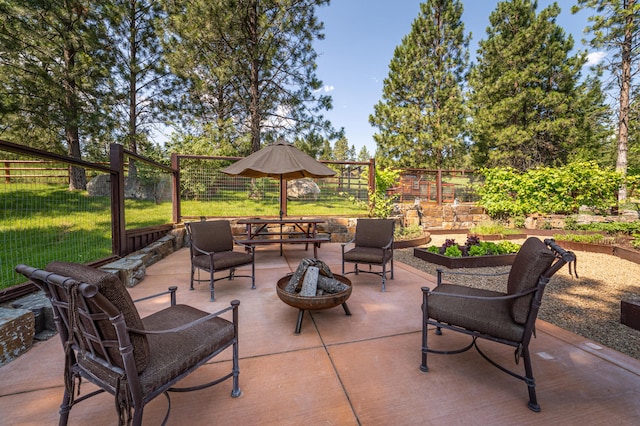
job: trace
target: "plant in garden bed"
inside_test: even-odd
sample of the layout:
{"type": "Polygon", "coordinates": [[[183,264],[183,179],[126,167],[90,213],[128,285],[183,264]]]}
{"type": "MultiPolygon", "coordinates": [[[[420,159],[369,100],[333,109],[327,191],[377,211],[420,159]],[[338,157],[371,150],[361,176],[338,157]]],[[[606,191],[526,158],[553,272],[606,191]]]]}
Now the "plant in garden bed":
{"type": "Polygon", "coordinates": [[[509,228],[497,222],[484,222],[470,228],[469,230],[471,234],[480,235],[499,235],[501,236],[514,234],[518,234],[520,232],[518,230],[509,228]]]}
{"type": "Polygon", "coordinates": [[[427,248],[427,252],[443,255],[449,257],[472,257],[492,255],[510,254],[518,252],[520,245],[509,241],[493,242],[481,241],[476,235],[472,235],[467,238],[465,245],[460,245],[453,239],[446,239],[442,246],[431,246],[427,248]]]}
{"type": "Polygon", "coordinates": [[[398,241],[411,240],[420,238],[424,236],[424,231],[422,227],[418,225],[412,225],[404,227],[399,227],[395,228],[394,235],[394,240],[398,241]]]}
{"type": "Polygon", "coordinates": [[[621,240],[621,237],[607,236],[600,234],[554,234],[553,238],[558,241],[564,241],[571,242],[588,244],[611,245],[615,244],[621,240]]]}

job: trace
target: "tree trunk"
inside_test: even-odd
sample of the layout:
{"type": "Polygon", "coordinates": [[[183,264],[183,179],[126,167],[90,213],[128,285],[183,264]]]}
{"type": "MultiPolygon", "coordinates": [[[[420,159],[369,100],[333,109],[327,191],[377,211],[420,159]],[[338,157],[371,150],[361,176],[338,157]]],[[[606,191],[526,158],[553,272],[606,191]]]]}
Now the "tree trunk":
{"type": "MultiPolygon", "coordinates": [[[[633,13],[630,12],[634,6],[635,0],[628,0],[624,8],[629,12],[625,21],[625,27],[624,40],[621,46],[621,78],[619,116],[619,122],[617,148],[616,170],[626,177],[628,161],[628,136],[629,110],[631,79],[631,60],[633,41],[633,13]]],[[[618,200],[619,204],[625,202],[627,197],[626,185],[623,180],[618,193],[618,200]]]]}
{"type": "Polygon", "coordinates": [[[260,150],[261,144],[260,135],[261,127],[260,104],[259,81],[259,62],[257,49],[258,43],[258,23],[257,2],[253,2],[249,9],[248,26],[251,50],[251,61],[250,94],[251,98],[250,102],[250,111],[251,117],[250,122],[251,128],[252,152],[256,152],[260,150]]]}
{"type": "MultiPolygon", "coordinates": [[[[130,56],[129,63],[133,65],[129,71],[129,109],[128,138],[128,147],[131,152],[137,153],[137,145],[136,141],[137,131],[137,113],[136,109],[137,97],[137,46],[136,42],[137,38],[136,17],[136,0],[130,0],[129,33],[129,44],[130,56]]],[[[130,179],[135,179],[137,173],[135,161],[130,158],[128,174],[130,179]]]]}
{"type": "MultiPolygon", "coordinates": [[[[64,117],[65,115],[65,137],[67,144],[69,156],[77,159],[81,159],[81,155],[78,124],[79,120],[79,115],[78,106],[76,98],[76,82],[73,76],[75,65],[75,56],[76,50],[68,41],[63,52],[67,72],[66,76],[66,80],[64,84],[65,90],[64,104],[65,110],[64,117]]],[[[70,170],[69,179],[69,190],[82,190],[86,189],[86,174],[84,168],[72,166],[70,170]]]]}

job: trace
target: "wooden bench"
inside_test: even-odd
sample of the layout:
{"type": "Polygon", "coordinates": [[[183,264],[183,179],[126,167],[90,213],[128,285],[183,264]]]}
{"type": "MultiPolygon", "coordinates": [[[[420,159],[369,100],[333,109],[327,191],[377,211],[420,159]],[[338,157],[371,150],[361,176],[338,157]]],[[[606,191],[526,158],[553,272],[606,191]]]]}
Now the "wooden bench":
{"type": "Polygon", "coordinates": [[[236,242],[240,244],[249,246],[254,245],[280,244],[282,251],[282,244],[305,244],[305,250],[308,250],[308,245],[313,243],[314,251],[314,257],[317,258],[317,249],[321,243],[330,241],[330,237],[327,235],[321,235],[314,237],[306,237],[284,238],[272,238],[250,239],[237,239],[236,242]]]}

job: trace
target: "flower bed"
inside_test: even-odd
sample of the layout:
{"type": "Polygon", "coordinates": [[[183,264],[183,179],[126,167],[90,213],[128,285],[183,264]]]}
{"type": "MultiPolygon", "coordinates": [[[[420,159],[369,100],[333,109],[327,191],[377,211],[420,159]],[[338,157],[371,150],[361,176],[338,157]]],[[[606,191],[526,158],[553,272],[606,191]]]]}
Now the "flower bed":
{"type": "Polygon", "coordinates": [[[461,257],[451,257],[429,252],[423,248],[414,248],[414,256],[426,261],[452,269],[459,268],[472,268],[485,267],[504,266],[513,264],[516,254],[508,254],[461,257]]]}
{"type": "Polygon", "coordinates": [[[497,243],[481,241],[479,237],[474,235],[469,235],[464,245],[457,244],[454,239],[446,239],[442,246],[432,246],[425,249],[417,247],[414,251],[414,256],[432,263],[438,264],[450,268],[470,268],[500,266],[508,265],[512,264],[515,257],[515,253],[519,250],[520,246],[509,241],[504,241],[497,243]]]}

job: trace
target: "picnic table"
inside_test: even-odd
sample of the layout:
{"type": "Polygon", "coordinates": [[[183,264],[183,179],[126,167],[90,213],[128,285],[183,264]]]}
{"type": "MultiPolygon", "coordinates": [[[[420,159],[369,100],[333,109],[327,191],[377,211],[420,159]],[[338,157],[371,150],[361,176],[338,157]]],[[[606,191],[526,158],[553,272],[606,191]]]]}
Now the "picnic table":
{"type": "Polygon", "coordinates": [[[317,258],[317,250],[322,242],[329,242],[329,236],[326,234],[318,234],[318,224],[326,222],[322,219],[297,219],[293,218],[275,219],[256,219],[240,219],[237,223],[246,226],[246,238],[237,240],[238,243],[249,245],[256,245],[279,244],[281,256],[283,244],[305,244],[305,250],[308,250],[308,245],[312,243],[314,250],[314,257],[317,258]]]}

